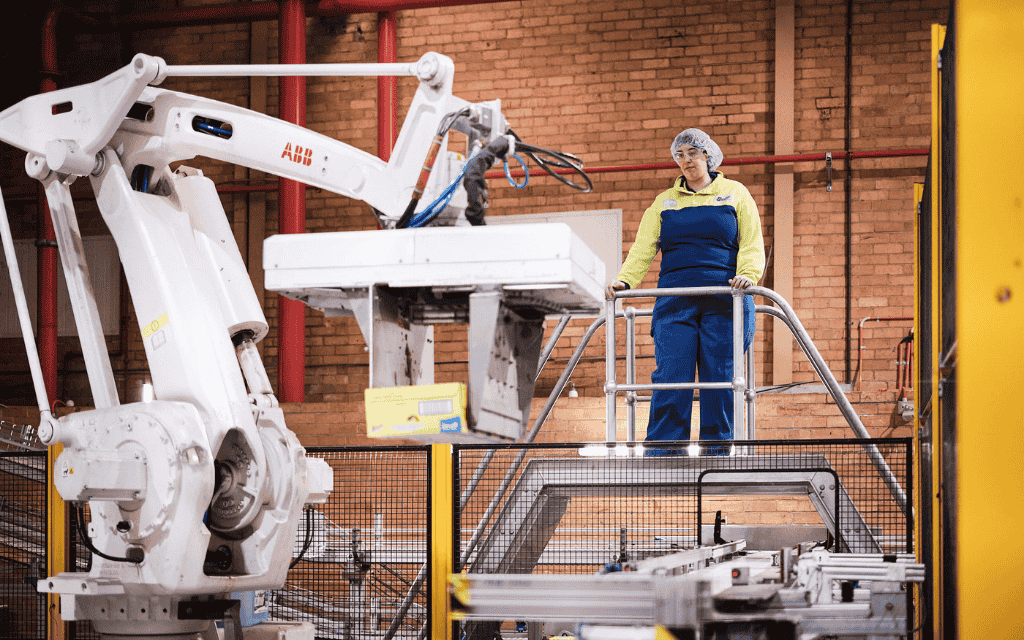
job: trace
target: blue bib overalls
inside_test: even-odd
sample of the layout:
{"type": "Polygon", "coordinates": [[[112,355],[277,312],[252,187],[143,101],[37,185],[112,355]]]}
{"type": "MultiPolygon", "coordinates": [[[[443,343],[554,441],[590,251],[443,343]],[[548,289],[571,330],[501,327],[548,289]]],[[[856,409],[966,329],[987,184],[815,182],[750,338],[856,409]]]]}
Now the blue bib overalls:
{"type": "MultiPolygon", "coordinates": [[[[732,322],[732,297],[728,295],[658,298],[654,306],[652,326],[657,367],[651,378],[654,383],[693,382],[696,370],[701,382],[723,382],[732,380],[733,368],[732,322]]],[[[685,200],[678,209],[664,210],[661,214],[660,246],[662,257],[658,288],[710,286],[728,286],[728,280],[735,275],[739,238],[735,209],[729,205],[685,206],[685,200]]],[[[653,391],[646,441],[685,440],[689,438],[693,390],[653,391]]],[[[701,390],[700,440],[732,440],[734,432],[732,390],[701,390]]],[[[748,295],[743,297],[744,316],[744,351],[750,346],[755,328],[753,299],[748,295]]],[[[708,453],[728,453],[722,447],[708,453]]]]}

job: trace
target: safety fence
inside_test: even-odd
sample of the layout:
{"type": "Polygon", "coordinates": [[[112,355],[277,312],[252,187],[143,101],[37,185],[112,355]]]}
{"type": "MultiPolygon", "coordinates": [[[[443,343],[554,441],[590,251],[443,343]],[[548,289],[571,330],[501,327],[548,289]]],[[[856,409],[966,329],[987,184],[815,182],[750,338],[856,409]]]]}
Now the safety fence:
{"type": "Polygon", "coordinates": [[[45,576],[47,523],[46,496],[47,461],[45,451],[21,452],[0,451],[0,638],[46,638],[46,601],[35,589],[36,580],[45,576]]]}
{"type": "MultiPolygon", "coordinates": [[[[737,444],[732,456],[691,455],[691,442],[665,443],[642,452],[637,444],[452,445],[452,482],[433,476],[437,446],[310,448],[307,454],[325,459],[334,470],[334,489],[328,502],[310,509],[303,517],[295,541],[295,559],[284,587],[266,594],[268,619],[311,621],[319,638],[422,638],[431,629],[431,550],[451,549],[454,570],[475,573],[555,573],[588,574],[613,569],[615,565],[722,540],[748,539],[781,546],[795,533],[842,551],[892,553],[913,551],[913,520],[895,501],[872,456],[881,455],[902,486],[912,487],[911,439],[764,441],[737,444]],[[451,495],[454,540],[431,540],[433,510],[441,496],[451,495]]],[[[46,599],[35,592],[34,581],[46,575],[46,458],[44,452],[0,453],[0,527],[3,569],[0,587],[0,638],[46,638],[46,599]]],[[[84,622],[69,626],[70,638],[95,638],[95,632],[84,622]]],[[[88,551],[72,538],[80,571],[89,566],[88,551]]]]}
{"type": "Polygon", "coordinates": [[[821,535],[835,550],[874,553],[913,552],[913,516],[898,505],[873,463],[874,451],[880,452],[902,485],[912,487],[912,439],[763,441],[741,446],[730,456],[693,455],[691,442],[659,443],[658,448],[638,451],[643,446],[560,444],[509,445],[496,448],[479,445],[455,446],[457,490],[464,498],[456,516],[461,538],[460,568],[473,573],[593,573],[609,565],[711,543],[717,516],[720,531],[757,528],[760,536],[774,528],[806,527],[808,535],[821,535]]]}
{"type": "MultiPolygon", "coordinates": [[[[642,443],[558,444],[509,445],[496,448],[476,445],[455,447],[456,495],[462,495],[461,508],[456,510],[456,530],[462,533],[457,569],[472,574],[592,574],[625,569],[625,564],[694,547],[745,539],[748,549],[776,550],[815,539],[833,551],[892,554],[913,551],[913,514],[893,496],[889,481],[878,473],[877,458],[882,457],[901,486],[912,487],[912,439],[764,441],[736,444],[731,456],[708,456],[699,446],[716,443],[666,442],[645,450],[642,443]]],[[[495,622],[464,622],[454,636],[472,640],[488,640],[511,628],[495,622]]]]}
{"type": "MultiPolygon", "coordinates": [[[[315,625],[317,638],[416,638],[428,625],[429,582],[425,578],[430,545],[428,520],[431,501],[430,446],[381,447],[307,448],[308,455],[325,459],[334,471],[334,489],[327,503],[307,510],[297,531],[293,565],[283,588],[254,599],[272,620],[310,621],[315,625]]],[[[46,576],[46,543],[47,527],[46,490],[48,474],[46,452],[0,453],[0,638],[46,639],[46,597],[35,590],[35,581],[46,576]]],[[[79,572],[89,570],[91,553],[76,539],[73,527],[68,528],[68,547],[74,549],[79,572]]],[[[99,637],[87,621],[68,625],[68,638],[89,639],[99,637]]]]}
{"type": "Polygon", "coordinates": [[[313,516],[300,524],[294,555],[298,560],[291,569],[284,588],[266,594],[271,620],[298,620],[314,622],[318,637],[346,639],[393,638],[415,638],[428,624],[429,583],[425,579],[430,546],[429,521],[431,493],[430,448],[425,446],[405,447],[309,448],[306,454],[325,459],[334,471],[334,488],[327,504],[306,511],[313,516]]]}

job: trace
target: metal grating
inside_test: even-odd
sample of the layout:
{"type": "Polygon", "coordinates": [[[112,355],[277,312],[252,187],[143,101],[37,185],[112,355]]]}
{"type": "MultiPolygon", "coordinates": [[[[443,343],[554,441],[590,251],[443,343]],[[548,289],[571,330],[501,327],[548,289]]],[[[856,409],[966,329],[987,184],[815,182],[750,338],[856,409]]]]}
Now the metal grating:
{"type": "Polygon", "coordinates": [[[46,599],[35,591],[35,580],[45,576],[46,560],[46,452],[0,452],[0,638],[46,638],[46,599]]]}
{"type": "MultiPolygon", "coordinates": [[[[689,456],[689,442],[666,443],[664,451],[679,455],[615,456],[586,457],[583,444],[508,445],[498,448],[470,445],[457,447],[457,489],[464,503],[455,520],[461,535],[461,567],[472,573],[594,573],[607,565],[697,546],[699,523],[704,525],[704,544],[711,544],[710,533],[720,511],[727,525],[753,527],[804,527],[835,534],[835,517],[840,521],[838,550],[889,553],[913,551],[913,522],[901,509],[867,453],[868,447],[876,447],[911,502],[911,439],[760,441],[750,447],[737,447],[737,456],[689,456]]],[[[621,442],[618,451],[629,454],[621,442]]]]}

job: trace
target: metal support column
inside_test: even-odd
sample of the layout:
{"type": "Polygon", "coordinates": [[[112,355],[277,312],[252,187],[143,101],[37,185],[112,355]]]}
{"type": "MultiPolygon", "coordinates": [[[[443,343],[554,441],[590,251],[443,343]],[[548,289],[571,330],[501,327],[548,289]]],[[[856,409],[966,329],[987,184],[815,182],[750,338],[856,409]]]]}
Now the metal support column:
{"type": "Polygon", "coordinates": [[[447,587],[449,578],[454,566],[452,541],[454,536],[453,525],[454,502],[453,479],[453,461],[452,446],[448,444],[432,444],[430,454],[430,481],[431,493],[430,516],[430,579],[430,637],[434,640],[448,640],[451,636],[452,625],[449,619],[450,607],[447,587]]]}

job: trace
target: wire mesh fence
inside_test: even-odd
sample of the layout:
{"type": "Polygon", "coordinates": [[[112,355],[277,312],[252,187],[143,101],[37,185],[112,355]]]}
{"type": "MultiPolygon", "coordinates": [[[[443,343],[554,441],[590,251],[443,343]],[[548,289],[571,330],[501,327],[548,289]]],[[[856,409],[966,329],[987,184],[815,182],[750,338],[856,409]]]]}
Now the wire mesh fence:
{"type": "Polygon", "coordinates": [[[46,451],[30,452],[0,451],[0,562],[0,638],[46,638],[46,601],[44,596],[36,593],[35,580],[45,577],[47,520],[46,509],[46,451]]]}
{"type": "Polygon", "coordinates": [[[428,520],[430,504],[429,447],[307,448],[307,455],[324,458],[334,471],[334,488],[328,502],[308,511],[298,531],[294,556],[301,559],[293,564],[284,587],[267,595],[270,619],[311,621],[317,627],[317,638],[359,639],[416,637],[427,623],[427,586],[425,565],[429,555],[428,520]]]}
{"type": "Polygon", "coordinates": [[[609,565],[712,543],[716,539],[757,539],[769,545],[803,536],[808,540],[820,539],[835,551],[877,553],[913,552],[913,523],[871,457],[876,450],[909,500],[911,481],[911,439],[759,441],[754,446],[739,446],[731,456],[690,455],[690,442],[664,443],[639,455],[622,444],[610,449],[602,445],[561,444],[510,445],[494,448],[475,445],[457,447],[457,490],[463,497],[456,524],[461,538],[460,568],[473,573],[593,573],[609,565]]]}
{"type": "MultiPolygon", "coordinates": [[[[741,447],[731,456],[688,456],[689,443],[664,443],[658,455],[614,455],[626,448],[597,447],[599,458],[586,455],[593,444],[455,446],[455,530],[458,538],[456,568],[478,573],[595,573],[609,565],[712,543],[718,537],[728,540],[783,529],[826,540],[837,551],[912,552],[913,519],[898,505],[891,487],[881,477],[869,451],[876,450],[911,503],[911,439],[764,441],[741,447]]],[[[427,574],[431,488],[429,447],[310,448],[307,454],[324,458],[334,470],[334,490],[328,502],[304,513],[295,542],[295,561],[284,587],[266,594],[269,619],[312,621],[318,638],[413,638],[427,629],[429,600],[427,574]]],[[[0,587],[0,637],[45,638],[45,598],[34,591],[34,580],[45,576],[46,460],[44,452],[0,453],[0,532],[3,536],[3,576],[0,587]]],[[[88,551],[72,538],[79,571],[88,568],[88,551]]],[[[96,638],[87,622],[72,627],[72,638],[96,638]]]]}
{"type": "MultiPolygon", "coordinates": [[[[307,455],[324,458],[334,471],[334,489],[327,503],[305,511],[295,541],[294,561],[283,588],[267,593],[263,600],[269,620],[312,621],[318,638],[360,639],[417,637],[427,623],[427,598],[428,518],[430,502],[429,447],[323,448],[307,449],[307,455]]],[[[0,452],[0,638],[46,639],[46,597],[35,590],[35,580],[46,577],[46,453],[42,452],[0,452]]],[[[77,559],[75,570],[86,572],[91,565],[90,553],[70,526],[68,544],[77,559]]],[[[70,624],[69,637],[85,640],[99,637],[87,620],[70,624]]],[[[90,520],[88,507],[84,508],[85,521],[90,520]]]]}

